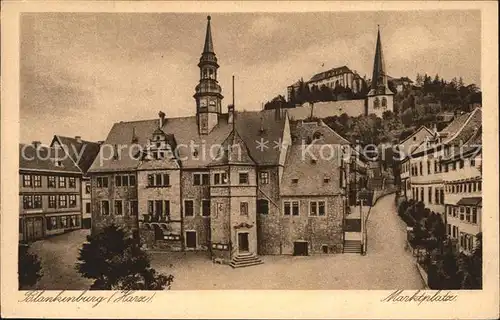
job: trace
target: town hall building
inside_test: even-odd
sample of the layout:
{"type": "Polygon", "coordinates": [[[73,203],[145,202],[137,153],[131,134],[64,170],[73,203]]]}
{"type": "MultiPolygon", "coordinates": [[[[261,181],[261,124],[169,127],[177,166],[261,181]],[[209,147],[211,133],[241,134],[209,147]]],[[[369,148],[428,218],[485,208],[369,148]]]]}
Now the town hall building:
{"type": "Polygon", "coordinates": [[[115,123],[88,173],[91,177],[92,201],[92,233],[98,232],[108,225],[114,224],[124,228],[147,249],[174,251],[204,250],[210,252],[214,261],[237,267],[261,263],[257,255],[295,254],[300,255],[342,253],[344,244],[343,221],[347,208],[349,157],[350,143],[319,120],[291,120],[286,110],[238,111],[234,102],[227,107],[227,113],[222,113],[222,89],[218,82],[219,66],[213,45],[210,16],[208,18],[204,47],[199,61],[200,79],[195,88],[193,108],[196,112],[193,116],[170,118],[166,109],[156,119],[115,123]]]}

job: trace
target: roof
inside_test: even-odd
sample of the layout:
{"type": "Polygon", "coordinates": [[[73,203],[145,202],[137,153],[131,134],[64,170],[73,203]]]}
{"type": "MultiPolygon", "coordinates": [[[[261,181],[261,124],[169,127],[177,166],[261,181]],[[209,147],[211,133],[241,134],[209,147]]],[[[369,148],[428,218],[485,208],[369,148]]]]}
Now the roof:
{"type": "Polygon", "coordinates": [[[376,47],[373,68],[373,72],[371,80],[371,88],[370,92],[373,90],[378,92],[379,86],[384,86],[385,91],[392,92],[388,89],[387,82],[387,75],[385,71],[385,64],[381,42],[380,30],[378,30],[377,35],[376,47]]]}
{"type": "Polygon", "coordinates": [[[318,118],[324,118],[337,115],[338,116],[345,113],[349,116],[354,116],[354,117],[365,114],[365,99],[358,99],[354,100],[346,100],[323,102],[309,103],[305,103],[301,106],[294,108],[286,109],[291,120],[304,120],[311,117],[311,109],[312,111],[312,116],[318,118]]]}
{"type": "MultiPolygon", "coordinates": [[[[101,150],[99,161],[94,161],[89,172],[114,171],[133,171],[139,164],[140,159],[134,157],[133,149],[138,150],[146,145],[153,132],[158,129],[159,119],[115,123],[112,128],[101,150]],[[112,154],[115,145],[122,146],[117,158],[113,159],[112,154]],[[134,129],[138,144],[131,144],[134,129]]],[[[221,146],[225,141],[233,129],[233,125],[227,123],[227,115],[222,115],[218,123],[208,135],[199,135],[196,116],[173,118],[167,118],[161,130],[168,135],[172,135],[179,147],[176,149],[183,168],[197,168],[206,167],[212,160],[210,154],[210,146],[221,146]]],[[[234,116],[235,122],[234,126],[246,146],[250,156],[258,165],[277,165],[279,161],[280,150],[274,146],[282,139],[285,121],[284,116],[276,121],[275,110],[262,110],[264,111],[240,112],[236,111],[234,116]],[[266,148],[259,148],[260,141],[268,141],[266,148]]]]}
{"type": "Polygon", "coordinates": [[[73,160],[81,170],[83,174],[86,174],[91,165],[98,154],[100,149],[100,144],[96,142],[92,142],[83,140],[79,140],[75,138],[55,135],[53,140],[51,146],[53,146],[56,139],[61,145],[66,147],[65,149],[73,160]]]}
{"type": "Polygon", "coordinates": [[[313,82],[318,81],[332,77],[336,75],[347,73],[354,73],[346,66],[341,66],[343,67],[338,67],[330,69],[329,70],[318,73],[311,77],[310,81],[308,82],[313,82]]]}
{"type": "Polygon", "coordinates": [[[482,202],[482,197],[463,197],[465,198],[461,198],[457,203],[457,205],[472,206],[481,206],[482,202]]]}
{"type": "Polygon", "coordinates": [[[215,158],[209,165],[211,166],[226,165],[252,165],[252,166],[256,164],[250,155],[250,153],[245,143],[240,136],[236,130],[233,130],[226,139],[222,145],[222,148],[219,153],[215,158]]]}
{"type": "Polygon", "coordinates": [[[313,141],[315,137],[320,137],[321,144],[343,145],[350,144],[348,140],[337,133],[327,125],[321,120],[309,122],[298,121],[294,121],[290,123],[290,127],[292,135],[292,144],[301,144],[308,141],[313,141]]]}
{"type": "Polygon", "coordinates": [[[402,153],[403,155],[403,159],[408,156],[412,154],[415,150],[420,147],[425,140],[426,142],[426,138],[433,136],[434,134],[431,130],[424,126],[421,126],[409,136],[402,141],[398,144],[398,149],[401,155],[402,153]],[[416,135],[423,131],[424,133],[423,139],[416,140],[413,140],[413,138],[417,139],[416,135]]]}
{"type": "Polygon", "coordinates": [[[19,166],[20,170],[29,170],[51,172],[72,173],[82,175],[81,171],[69,156],[61,149],[53,148],[45,146],[40,146],[36,147],[31,144],[19,144],[19,166]],[[57,165],[57,161],[61,161],[61,166],[57,165]]]}
{"type": "Polygon", "coordinates": [[[417,154],[428,150],[432,150],[437,147],[440,147],[444,145],[459,146],[466,143],[468,141],[480,130],[482,118],[480,108],[476,108],[475,110],[469,113],[463,114],[455,118],[448,126],[437,134],[442,138],[441,144],[430,146],[424,143],[419,146],[412,154],[417,154]]]}
{"type": "Polygon", "coordinates": [[[339,174],[338,169],[340,165],[341,153],[339,145],[332,145],[331,148],[325,148],[323,143],[315,142],[309,145],[294,145],[290,146],[280,185],[280,194],[283,196],[323,196],[337,194],[341,192],[339,180],[339,174]],[[325,178],[329,179],[328,183],[323,182],[325,178]],[[315,158],[317,159],[315,162],[311,161],[315,158]],[[296,183],[292,179],[298,179],[296,183]]]}

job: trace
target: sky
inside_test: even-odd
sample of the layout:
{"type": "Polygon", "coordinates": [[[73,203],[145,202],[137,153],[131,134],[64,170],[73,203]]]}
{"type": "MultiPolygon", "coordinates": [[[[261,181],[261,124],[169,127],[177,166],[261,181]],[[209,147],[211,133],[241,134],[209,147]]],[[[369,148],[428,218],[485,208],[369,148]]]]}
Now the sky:
{"type": "MultiPolygon", "coordinates": [[[[41,141],[48,144],[54,134],[69,136],[80,136],[85,140],[96,141],[105,140],[114,122],[157,118],[160,109],[170,117],[195,115],[194,91],[199,79],[198,62],[202,51],[206,29],[206,13],[24,13],[21,18],[20,77],[21,87],[20,96],[21,142],[41,141]]],[[[462,76],[466,84],[474,83],[480,86],[481,48],[481,23],[479,11],[428,11],[388,12],[372,12],[260,13],[211,13],[212,33],[215,51],[220,65],[218,76],[224,94],[223,111],[232,100],[231,77],[235,75],[235,102],[237,110],[260,110],[265,102],[279,94],[286,95],[286,87],[301,78],[307,80],[316,73],[335,67],[346,66],[369,79],[372,71],[377,29],[379,24],[387,74],[396,77],[407,76],[414,80],[417,73],[438,74],[446,79],[462,76]]]]}

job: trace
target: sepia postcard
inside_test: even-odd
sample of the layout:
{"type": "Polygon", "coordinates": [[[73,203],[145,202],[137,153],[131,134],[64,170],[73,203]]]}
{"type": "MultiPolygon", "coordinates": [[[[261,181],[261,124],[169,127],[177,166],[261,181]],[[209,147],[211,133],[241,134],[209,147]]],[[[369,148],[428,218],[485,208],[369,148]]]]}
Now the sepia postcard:
{"type": "Polygon", "coordinates": [[[2,2],[1,129],[1,312],[3,318],[215,318],[219,319],[294,318],[497,319],[499,315],[498,114],[498,9],[495,2],[360,2],[318,2],[6,1],[2,2]]]}

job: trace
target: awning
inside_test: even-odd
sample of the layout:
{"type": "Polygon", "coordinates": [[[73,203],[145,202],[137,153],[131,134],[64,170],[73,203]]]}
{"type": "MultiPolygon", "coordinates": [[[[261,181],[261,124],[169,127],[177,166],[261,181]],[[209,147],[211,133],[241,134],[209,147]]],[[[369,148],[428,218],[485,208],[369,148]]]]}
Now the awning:
{"type": "Polygon", "coordinates": [[[465,198],[461,198],[457,203],[457,205],[470,206],[480,206],[482,203],[482,197],[463,197],[465,198]]]}

